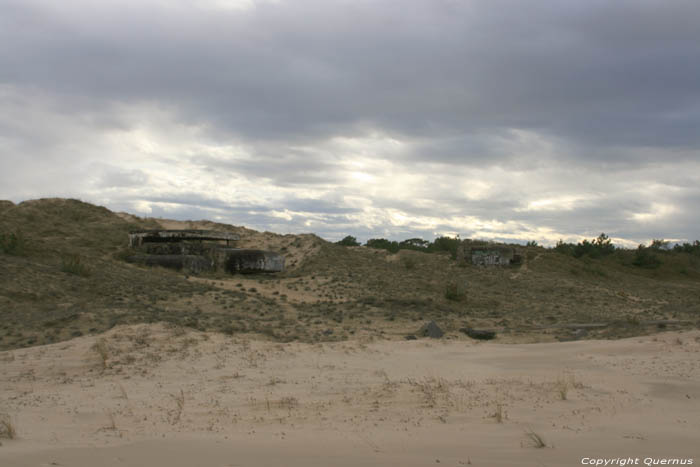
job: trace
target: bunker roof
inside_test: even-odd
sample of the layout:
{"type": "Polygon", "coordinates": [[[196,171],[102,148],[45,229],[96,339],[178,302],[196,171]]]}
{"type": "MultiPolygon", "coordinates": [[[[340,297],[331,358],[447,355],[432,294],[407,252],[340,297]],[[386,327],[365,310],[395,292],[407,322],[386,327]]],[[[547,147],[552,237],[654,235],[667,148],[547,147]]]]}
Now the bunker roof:
{"type": "Polygon", "coordinates": [[[222,240],[229,241],[235,241],[240,239],[239,235],[227,232],[208,230],[199,230],[186,229],[182,230],[142,230],[132,231],[129,233],[130,245],[153,242],[177,242],[187,240],[199,240],[218,241],[222,240]]]}

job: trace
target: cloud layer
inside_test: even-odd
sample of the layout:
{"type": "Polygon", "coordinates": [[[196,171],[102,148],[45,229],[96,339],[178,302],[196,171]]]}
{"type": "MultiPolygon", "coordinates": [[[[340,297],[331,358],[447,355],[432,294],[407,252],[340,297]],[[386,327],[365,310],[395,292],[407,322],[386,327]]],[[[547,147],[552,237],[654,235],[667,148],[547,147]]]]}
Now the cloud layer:
{"type": "Polygon", "coordinates": [[[559,1],[328,1],[180,0],[99,1],[0,0],[0,197],[19,200],[44,196],[73,196],[141,214],[182,218],[210,218],[278,232],[314,231],[327,238],[384,236],[397,239],[459,233],[464,237],[549,243],[608,233],[620,244],[631,245],[654,238],[700,239],[697,217],[700,198],[700,31],[696,26],[700,4],[694,1],[563,2],[559,1]]]}

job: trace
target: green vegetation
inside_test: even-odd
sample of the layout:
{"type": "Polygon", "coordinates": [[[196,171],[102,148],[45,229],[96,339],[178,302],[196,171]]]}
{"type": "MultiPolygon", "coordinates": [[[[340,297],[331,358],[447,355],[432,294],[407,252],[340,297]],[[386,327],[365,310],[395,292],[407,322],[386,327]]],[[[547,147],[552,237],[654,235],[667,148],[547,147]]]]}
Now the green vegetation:
{"type": "Polygon", "coordinates": [[[420,251],[427,251],[430,246],[430,242],[426,240],[419,238],[412,238],[399,242],[399,248],[404,249],[420,251]]]}
{"type": "Polygon", "coordinates": [[[571,272],[578,275],[581,271],[588,272],[593,272],[604,277],[609,277],[608,271],[621,266],[635,270],[630,272],[637,274],[645,274],[661,280],[677,280],[683,277],[690,278],[700,278],[700,240],[689,243],[677,244],[672,247],[668,241],[661,239],[654,239],[648,246],[639,245],[637,249],[627,249],[615,247],[608,236],[603,233],[597,238],[591,241],[585,240],[576,244],[559,241],[553,249],[559,253],[576,258],[581,261],[593,260],[604,265],[604,270],[599,266],[595,267],[587,263],[580,267],[573,267],[571,272]]]}
{"type": "Polygon", "coordinates": [[[673,251],[677,253],[686,253],[695,255],[700,256],[700,241],[696,240],[691,244],[691,243],[676,244],[673,248],[673,251]]]}
{"type": "Polygon", "coordinates": [[[452,301],[456,301],[460,302],[466,299],[466,291],[463,287],[456,283],[450,283],[445,286],[445,298],[452,301]]]}
{"type": "MultiPolygon", "coordinates": [[[[0,275],[0,350],[57,342],[88,334],[98,334],[117,325],[162,322],[175,327],[221,332],[234,336],[244,333],[278,341],[338,341],[351,338],[400,338],[415,333],[425,321],[435,320],[449,336],[464,338],[461,328],[500,328],[499,338],[509,339],[532,332],[530,340],[572,337],[571,331],[558,325],[570,323],[611,323],[606,327],[588,330],[587,338],[626,336],[658,331],[654,322],[697,322],[700,311],[700,244],[696,242],[670,247],[664,240],[636,250],[615,248],[605,234],[591,241],[548,248],[533,245],[516,247],[525,264],[519,269],[473,266],[467,261],[455,261],[459,250],[484,243],[441,236],[430,242],[416,237],[396,243],[385,239],[368,240],[367,248],[345,248],[357,241],[350,236],[335,245],[313,236],[264,236],[275,241],[269,248],[283,250],[289,259],[286,272],[272,275],[231,275],[216,273],[188,277],[184,272],[135,266],[124,261],[130,252],[126,244],[129,230],[160,227],[156,220],[116,215],[107,209],[74,200],[53,199],[25,202],[0,210],[0,232],[3,232],[0,275]],[[378,254],[377,247],[396,254],[378,254]]],[[[244,240],[260,234],[242,230],[244,240]]],[[[101,358],[108,355],[98,348],[94,349],[101,358]]]]}
{"type": "Polygon", "coordinates": [[[90,274],[90,270],[84,263],[80,256],[76,255],[70,255],[70,256],[63,258],[61,262],[61,271],[83,277],[88,277],[90,274]]]}
{"type": "Polygon", "coordinates": [[[360,244],[354,236],[352,236],[348,235],[341,240],[335,243],[342,246],[360,246],[360,244]]]}
{"type": "Polygon", "coordinates": [[[568,254],[578,258],[585,256],[592,258],[600,258],[611,254],[615,252],[615,247],[612,243],[610,238],[604,233],[602,233],[596,238],[591,241],[585,240],[577,244],[569,243],[565,243],[561,240],[556,244],[555,249],[558,253],[568,254]]]}
{"type": "Polygon", "coordinates": [[[377,239],[370,239],[366,242],[365,246],[370,248],[387,250],[391,253],[397,253],[400,249],[400,244],[396,241],[390,241],[383,238],[377,239]]]}
{"type": "Polygon", "coordinates": [[[428,247],[429,252],[448,252],[454,260],[456,257],[458,248],[462,242],[459,237],[454,238],[450,237],[443,236],[435,239],[433,243],[428,247]]]}
{"type": "Polygon", "coordinates": [[[457,237],[455,238],[442,236],[437,238],[432,242],[418,238],[407,239],[400,242],[387,240],[383,238],[375,239],[369,239],[365,245],[370,248],[387,250],[391,253],[396,253],[402,250],[408,250],[419,251],[427,253],[434,253],[445,252],[450,253],[453,259],[456,257],[457,251],[462,241],[457,237]]]}
{"type": "Polygon", "coordinates": [[[652,252],[653,248],[651,247],[648,248],[643,245],[639,245],[638,249],[636,250],[632,264],[635,266],[647,268],[658,268],[661,264],[661,262],[657,256],[652,252]]]}
{"type": "Polygon", "coordinates": [[[12,232],[10,233],[0,233],[0,253],[17,256],[25,256],[27,253],[27,247],[25,238],[21,232],[12,232]]]}
{"type": "Polygon", "coordinates": [[[401,259],[401,261],[405,268],[411,270],[416,268],[417,262],[414,258],[410,257],[405,257],[401,259]]]}
{"type": "Polygon", "coordinates": [[[177,300],[205,292],[211,288],[203,284],[188,282],[183,276],[167,270],[135,268],[112,257],[126,246],[129,231],[140,228],[155,228],[155,221],[138,219],[127,221],[106,209],[76,200],[48,199],[24,202],[0,212],[0,232],[14,232],[3,236],[0,275],[0,350],[57,342],[86,334],[103,332],[119,324],[163,321],[184,322],[188,313],[167,310],[160,305],[161,300],[177,300]],[[9,243],[11,252],[5,251],[9,243]]]}

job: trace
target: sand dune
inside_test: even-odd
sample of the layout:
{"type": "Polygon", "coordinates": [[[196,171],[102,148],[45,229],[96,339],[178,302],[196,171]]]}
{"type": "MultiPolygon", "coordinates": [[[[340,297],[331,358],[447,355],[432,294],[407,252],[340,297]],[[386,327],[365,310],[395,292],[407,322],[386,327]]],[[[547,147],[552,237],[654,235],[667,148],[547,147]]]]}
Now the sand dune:
{"type": "Polygon", "coordinates": [[[669,333],[621,340],[511,345],[444,340],[392,341],[352,341],[329,344],[282,344],[157,325],[120,326],[101,336],[78,338],[67,342],[0,353],[0,412],[10,414],[18,439],[2,439],[0,466],[216,466],[499,465],[554,466],[581,465],[581,458],[638,458],[641,466],[646,458],[692,460],[698,465],[700,422],[700,331],[669,333]],[[546,447],[535,447],[534,433],[542,438],[546,447]]]}

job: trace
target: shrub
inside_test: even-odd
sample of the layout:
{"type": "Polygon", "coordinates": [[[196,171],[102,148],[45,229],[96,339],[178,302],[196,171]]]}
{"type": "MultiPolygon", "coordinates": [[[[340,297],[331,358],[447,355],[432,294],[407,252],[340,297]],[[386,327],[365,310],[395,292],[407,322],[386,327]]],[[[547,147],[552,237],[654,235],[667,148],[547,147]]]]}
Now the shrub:
{"type": "Polygon", "coordinates": [[[444,295],[446,299],[453,301],[463,301],[466,297],[466,292],[464,288],[458,284],[453,282],[446,285],[444,295]]]}
{"type": "Polygon", "coordinates": [[[563,242],[564,241],[560,239],[554,248],[555,251],[559,253],[569,255],[573,255],[573,249],[575,245],[571,243],[567,243],[563,242]]]}
{"type": "Polygon", "coordinates": [[[634,258],[632,262],[634,266],[652,269],[660,266],[661,262],[657,256],[651,251],[653,249],[644,247],[644,245],[639,245],[638,249],[636,250],[634,258]]]}
{"type": "Polygon", "coordinates": [[[117,260],[123,261],[127,261],[130,258],[134,256],[134,250],[130,248],[122,248],[117,251],[113,253],[112,257],[117,260]]]}
{"type": "Polygon", "coordinates": [[[610,238],[604,233],[601,233],[597,238],[590,241],[585,239],[577,244],[569,243],[564,243],[561,239],[557,243],[554,249],[559,253],[568,254],[578,258],[586,255],[592,258],[599,258],[603,256],[606,256],[615,252],[615,247],[612,243],[610,238]]]}
{"type": "Polygon", "coordinates": [[[407,257],[403,257],[405,258],[402,258],[402,263],[406,269],[410,270],[415,269],[416,265],[416,262],[414,258],[407,257]]]}
{"type": "Polygon", "coordinates": [[[673,247],[673,251],[678,253],[682,252],[691,254],[700,255],[700,240],[695,240],[692,244],[690,243],[677,244],[673,247]]]}
{"type": "Polygon", "coordinates": [[[0,252],[10,255],[19,256],[25,256],[27,243],[25,238],[21,232],[6,234],[4,233],[0,234],[0,252]]]}
{"type": "Polygon", "coordinates": [[[590,242],[586,240],[576,245],[573,250],[573,255],[578,258],[584,255],[588,255],[592,258],[598,258],[613,253],[615,249],[607,235],[602,232],[600,236],[590,242]]]}
{"type": "Polygon", "coordinates": [[[372,248],[379,249],[383,249],[388,251],[392,253],[395,253],[399,251],[399,246],[398,242],[394,241],[390,241],[381,237],[380,239],[369,239],[366,244],[367,247],[372,248]]]}
{"type": "Polygon", "coordinates": [[[431,243],[426,240],[419,238],[412,238],[408,239],[399,242],[399,248],[404,249],[422,251],[426,250],[431,243]]]}
{"type": "Polygon", "coordinates": [[[654,239],[650,245],[649,248],[656,251],[667,250],[669,249],[669,242],[662,239],[654,239]]]}
{"type": "Polygon", "coordinates": [[[386,250],[392,253],[395,253],[403,249],[418,251],[422,251],[427,253],[446,252],[450,253],[454,260],[457,255],[457,251],[461,243],[460,237],[451,238],[453,237],[437,237],[432,243],[420,238],[411,238],[400,242],[392,241],[382,238],[377,238],[369,239],[365,245],[367,247],[386,250]]]}
{"type": "Polygon", "coordinates": [[[428,251],[433,252],[449,252],[454,260],[457,255],[457,250],[461,243],[461,239],[458,237],[453,238],[451,237],[442,236],[435,239],[433,243],[428,246],[428,251]]]}
{"type": "Polygon", "coordinates": [[[354,236],[352,236],[348,235],[341,240],[335,243],[342,246],[360,246],[360,244],[354,236]]]}

